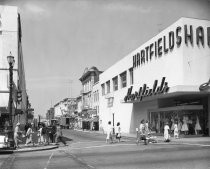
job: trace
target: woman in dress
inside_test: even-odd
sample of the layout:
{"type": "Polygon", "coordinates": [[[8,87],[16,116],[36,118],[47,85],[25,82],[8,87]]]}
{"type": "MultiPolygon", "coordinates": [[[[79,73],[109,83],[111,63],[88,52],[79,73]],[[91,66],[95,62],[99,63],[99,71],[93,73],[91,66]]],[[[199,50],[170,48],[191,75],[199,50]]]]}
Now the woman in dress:
{"type": "Polygon", "coordinates": [[[39,144],[43,144],[43,136],[42,131],[43,127],[41,123],[40,126],[38,127],[40,127],[38,131],[38,142],[39,144]]]}
{"type": "Polygon", "coordinates": [[[177,120],[176,122],[175,120],[174,127],[174,138],[178,139],[179,137],[178,124],[177,120]]]}
{"type": "Polygon", "coordinates": [[[196,135],[200,133],[198,132],[202,129],[201,128],[198,117],[197,115],[196,119],[195,132],[196,135]]]}
{"type": "Polygon", "coordinates": [[[120,142],[121,136],[121,131],[120,122],[117,123],[116,132],[116,138],[118,141],[119,142],[120,142]]]}
{"type": "Polygon", "coordinates": [[[186,136],[188,133],[189,128],[188,130],[187,119],[188,118],[184,116],[183,119],[183,124],[181,130],[182,131],[183,131],[186,136]]]}
{"type": "Polygon", "coordinates": [[[180,135],[182,126],[182,123],[179,117],[178,122],[178,135],[180,135]]]}
{"type": "Polygon", "coordinates": [[[113,142],[112,137],[113,127],[111,125],[111,121],[108,122],[107,132],[106,143],[112,143],[113,142]]]}
{"type": "Polygon", "coordinates": [[[169,127],[168,122],[166,122],[164,128],[164,140],[165,142],[169,142],[170,140],[170,133],[169,135],[170,131],[169,133],[170,128],[169,127]]]}
{"type": "Polygon", "coordinates": [[[18,143],[22,141],[20,139],[19,141],[19,136],[21,133],[20,129],[20,125],[19,121],[16,125],[14,132],[14,137],[15,147],[18,148],[19,146],[19,144],[18,143]]]}
{"type": "Polygon", "coordinates": [[[24,145],[28,145],[29,143],[33,143],[32,137],[33,137],[32,125],[30,124],[29,123],[28,129],[26,133],[26,144],[24,145]]]}

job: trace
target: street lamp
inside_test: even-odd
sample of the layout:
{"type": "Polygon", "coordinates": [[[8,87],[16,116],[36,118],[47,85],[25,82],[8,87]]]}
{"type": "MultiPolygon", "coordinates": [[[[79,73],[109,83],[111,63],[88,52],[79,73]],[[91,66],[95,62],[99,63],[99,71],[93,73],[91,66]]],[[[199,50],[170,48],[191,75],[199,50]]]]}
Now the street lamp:
{"type": "Polygon", "coordinates": [[[13,67],[15,62],[14,57],[13,55],[12,57],[11,51],[9,56],[7,56],[7,58],[9,65],[9,113],[10,129],[8,134],[8,138],[10,143],[10,147],[13,147],[14,146],[13,142],[14,144],[13,134],[13,130],[12,115],[13,100],[12,96],[13,88],[13,67]]]}

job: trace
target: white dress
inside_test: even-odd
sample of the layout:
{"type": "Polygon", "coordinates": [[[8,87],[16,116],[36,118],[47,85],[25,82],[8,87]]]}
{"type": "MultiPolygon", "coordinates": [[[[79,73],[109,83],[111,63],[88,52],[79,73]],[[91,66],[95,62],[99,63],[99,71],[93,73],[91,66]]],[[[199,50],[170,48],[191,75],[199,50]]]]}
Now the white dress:
{"type": "Polygon", "coordinates": [[[198,117],[197,118],[195,128],[195,130],[201,130],[201,128],[198,117]]]}
{"type": "Polygon", "coordinates": [[[174,136],[178,136],[178,125],[176,124],[174,124],[174,136]]]}
{"type": "Polygon", "coordinates": [[[186,118],[183,118],[183,124],[181,130],[182,131],[188,131],[189,130],[188,127],[186,118]]]}
{"type": "Polygon", "coordinates": [[[111,125],[108,125],[107,131],[107,135],[106,139],[110,139],[111,137],[112,132],[113,128],[111,125]]]}
{"type": "Polygon", "coordinates": [[[170,126],[166,125],[164,127],[164,139],[166,140],[170,139],[170,137],[169,132],[168,132],[170,128],[168,127],[170,126]]]}

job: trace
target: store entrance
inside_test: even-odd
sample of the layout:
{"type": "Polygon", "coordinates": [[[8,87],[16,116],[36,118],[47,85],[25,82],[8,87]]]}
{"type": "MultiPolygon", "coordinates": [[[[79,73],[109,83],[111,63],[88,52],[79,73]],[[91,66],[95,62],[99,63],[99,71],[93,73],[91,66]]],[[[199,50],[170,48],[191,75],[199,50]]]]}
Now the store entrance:
{"type": "Polygon", "coordinates": [[[179,132],[179,134],[184,135],[202,135],[204,134],[204,130],[206,127],[204,114],[203,109],[195,109],[193,110],[187,109],[181,110],[183,109],[177,110],[164,110],[166,111],[159,109],[161,110],[157,110],[149,111],[148,114],[148,118],[150,121],[151,130],[157,133],[158,134],[163,134],[164,130],[164,126],[167,121],[168,123],[172,134],[174,129],[174,124],[177,123],[179,132]]]}

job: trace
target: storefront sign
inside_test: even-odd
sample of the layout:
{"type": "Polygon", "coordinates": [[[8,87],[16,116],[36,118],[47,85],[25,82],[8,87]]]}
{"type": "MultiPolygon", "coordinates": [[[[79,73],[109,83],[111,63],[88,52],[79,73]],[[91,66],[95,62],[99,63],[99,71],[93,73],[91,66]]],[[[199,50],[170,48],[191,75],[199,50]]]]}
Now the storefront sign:
{"type": "Polygon", "coordinates": [[[210,90],[210,78],[209,81],[200,85],[199,90],[201,91],[205,91],[210,90]]]}
{"type": "Polygon", "coordinates": [[[140,86],[139,91],[134,91],[136,92],[132,94],[132,91],[133,87],[132,85],[129,89],[128,87],[127,95],[124,98],[124,100],[125,102],[139,100],[137,101],[142,101],[143,99],[143,98],[151,96],[156,95],[167,93],[169,89],[168,84],[168,82],[165,82],[165,77],[163,77],[161,82],[160,86],[156,86],[158,85],[158,80],[155,80],[153,86],[153,88],[149,88],[145,83],[141,88],[140,86]]]}
{"type": "Polygon", "coordinates": [[[165,36],[161,37],[154,42],[144,48],[138,52],[134,55],[133,56],[133,68],[134,68],[149,62],[150,61],[155,58],[156,59],[160,57],[164,54],[167,54],[168,52],[172,52],[175,46],[178,48],[179,47],[180,47],[183,42],[188,46],[190,45],[193,46],[198,45],[196,46],[202,47],[206,46],[210,48],[210,27],[205,28],[205,29],[201,26],[195,28],[194,29],[192,25],[184,25],[184,27],[183,28],[179,26],[174,30],[176,31],[171,31],[167,34],[165,36]],[[183,32],[183,38],[181,35],[182,30],[183,32]],[[194,31],[196,35],[194,38],[194,31]],[[206,40],[203,39],[207,38],[206,39],[206,40]],[[206,44],[203,43],[206,42],[206,44]]]}

